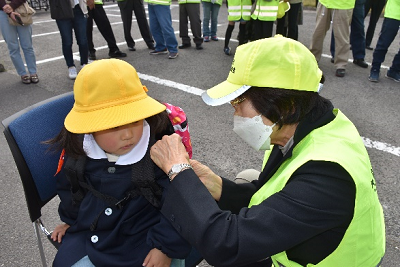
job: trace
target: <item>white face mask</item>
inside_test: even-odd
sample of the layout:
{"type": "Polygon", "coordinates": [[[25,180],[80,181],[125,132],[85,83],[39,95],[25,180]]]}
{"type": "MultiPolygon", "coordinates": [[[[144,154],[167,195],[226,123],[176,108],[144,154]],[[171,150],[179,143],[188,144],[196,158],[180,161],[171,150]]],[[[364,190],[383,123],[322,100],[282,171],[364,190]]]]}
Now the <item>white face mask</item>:
{"type": "Polygon", "coordinates": [[[263,123],[261,115],[256,116],[252,118],[246,118],[239,116],[234,115],[234,126],[233,131],[237,134],[247,143],[257,151],[262,150],[260,151],[270,150],[270,136],[274,130],[272,129],[276,124],[275,122],[272,126],[268,126],[263,123]]]}

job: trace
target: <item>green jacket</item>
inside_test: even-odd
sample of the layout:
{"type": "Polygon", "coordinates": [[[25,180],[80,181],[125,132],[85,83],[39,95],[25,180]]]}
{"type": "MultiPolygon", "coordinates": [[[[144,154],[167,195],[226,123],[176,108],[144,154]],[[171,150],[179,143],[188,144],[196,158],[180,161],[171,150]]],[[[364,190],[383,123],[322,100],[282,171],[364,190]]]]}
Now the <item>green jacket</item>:
{"type": "Polygon", "coordinates": [[[393,19],[400,20],[400,0],[388,0],[387,4],[386,5],[384,17],[393,19]]]}
{"type": "MultiPolygon", "coordinates": [[[[259,204],[275,193],[283,189],[294,172],[308,161],[328,161],[337,163],[343,167],[352,177],[356,186],[356,197],[353,218],[339,246],[327,257],[316,265],[308,264],[307,267],[316,266],[321,267],[344,266],[360,267],[377,265],[385,253],[385,230],[383,212],[377,194],[371,165],[368,154],[356,128],[339,110],[335,109],[336,118],[326,125],[314,130],[294,147],[292,157],[285,161],[267,183],[254,194],[248,207],[259,204]]],[[[275,266],[302,267],[298,263],[288,260],[285,250],[271,257],[275,266]]]]}

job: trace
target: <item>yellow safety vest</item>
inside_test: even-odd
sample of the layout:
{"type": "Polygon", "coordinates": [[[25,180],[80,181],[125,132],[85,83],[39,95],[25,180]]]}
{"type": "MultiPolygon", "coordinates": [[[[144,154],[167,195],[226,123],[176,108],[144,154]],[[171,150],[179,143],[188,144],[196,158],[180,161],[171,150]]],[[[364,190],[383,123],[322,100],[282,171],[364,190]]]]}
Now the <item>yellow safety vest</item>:
{"type": "Polygon", "coordinates": [[[228,3],[228,20],[231,21],[238,21],[241,19],[246,20],[244,21],[249,21],[250,19],[251,6],[252,4],[251,0],[229,0],[228,3]]]}
{"type": "Polygon", "coordinates": [[[262,0],[257,0],[255,9],[252,15],[251,14],[251,18],[255,20],[257,19],[263,21],[275,21],[277,18],[279,0],[272,0],[268,1],[262,0]]]}

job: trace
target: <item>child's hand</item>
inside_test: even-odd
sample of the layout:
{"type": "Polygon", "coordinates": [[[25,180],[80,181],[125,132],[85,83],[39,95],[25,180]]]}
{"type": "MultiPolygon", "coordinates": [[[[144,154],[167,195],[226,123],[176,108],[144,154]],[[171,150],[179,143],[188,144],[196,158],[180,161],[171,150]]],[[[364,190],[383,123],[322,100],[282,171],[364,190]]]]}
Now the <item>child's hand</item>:
{"type": "Polygon", "coordinates": [[[143,263],[143,266],[148,267],[168,267],[171,265],[171,261],[172,261],[168,256],[159,250],[155,248],[151,250],[146,257],[143,263]]]}
{"type": "Polygon", "coordinates": [[[51,235],[51,239],[54,241],[58,241],[56,242],[61,243],[62,237],[65,235],[66,231],[70,226],[70,225],[63,223],[64,224],[57,225],[51,235]]]}

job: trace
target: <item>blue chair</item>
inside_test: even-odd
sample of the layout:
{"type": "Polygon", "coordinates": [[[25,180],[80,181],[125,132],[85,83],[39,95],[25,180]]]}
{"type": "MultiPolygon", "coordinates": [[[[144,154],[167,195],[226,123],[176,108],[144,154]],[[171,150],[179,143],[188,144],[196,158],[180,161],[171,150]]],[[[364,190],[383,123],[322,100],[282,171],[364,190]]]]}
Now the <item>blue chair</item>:
{"type": "Polygon", "coordinates": [[[31,106],[13,115],[2,121],[5,128],[4,134],[11,151],[19,173],[23,186],[30,219],[33,224],[38,243],[39,250],[43,266],[46,266],[46,260],[39,230],[43,232],[57,249],[59,244],[50,239],[51,232],[46,229],[41,219],[42,209],[50,200],[56,196],[56,179],[54,176],[57,169],[60,153],[51,152],[48,145],[44,144],[43,141],[49,140],[57,135],[63,127],[64,119],[72,107],[74,102],[73,93],[72,92],[56,96],[31,106]]]}

